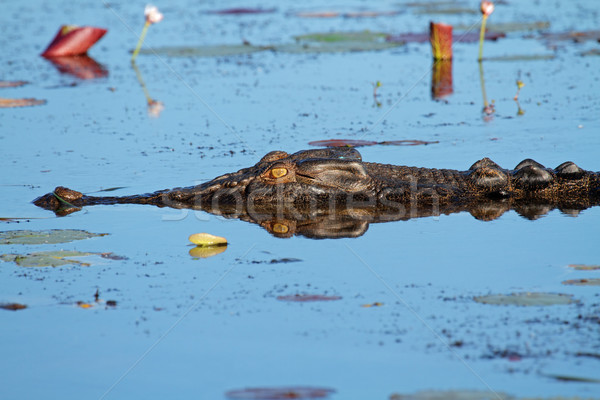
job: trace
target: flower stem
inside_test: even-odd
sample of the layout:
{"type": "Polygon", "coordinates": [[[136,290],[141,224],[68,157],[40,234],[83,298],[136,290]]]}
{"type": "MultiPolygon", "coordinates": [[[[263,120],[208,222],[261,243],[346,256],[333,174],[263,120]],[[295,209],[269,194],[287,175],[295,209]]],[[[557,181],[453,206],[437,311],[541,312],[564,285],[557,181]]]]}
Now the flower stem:
{"type": "Polygon", "coordinates": [[[485,28],[488,16],[487,15],[483,15],[483,16],[480,33],[479,44],[479,51],[478,62],[481,62],[483,58],[483,45],[485,37],[485,28]]]}
{"type": "Polygon", "coordinates": [[[147,33],[148,28],[150,24],[147,20],[146,22],[141,33],[139,40],[135,49],[132,55],[131,61],[134,62],[140,50],[144,40],[147,33]]]}

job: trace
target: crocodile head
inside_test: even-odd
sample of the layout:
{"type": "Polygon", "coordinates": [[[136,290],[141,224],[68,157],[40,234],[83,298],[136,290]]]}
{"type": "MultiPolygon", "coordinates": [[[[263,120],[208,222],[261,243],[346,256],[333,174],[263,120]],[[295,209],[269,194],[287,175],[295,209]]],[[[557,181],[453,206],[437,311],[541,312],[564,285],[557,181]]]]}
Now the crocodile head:
{"type": "Polygon", "coordinates": [[[220,205],[243,202],[258,204],[272,203],[276,199],[283,199],[287,202],[292,202],[296,199],[308,198],[315,199],[328,199],[333,196],[342,196],[366,190],[372,181],[362,162],[360,153],[352,148],[335,148],[331,149],[308,150],[292,154],[281,151],[274,151],[267,154],[255,165],[237,172],[220,176],[199,186],[185,190],[176,189],[171,192],[172,200],[189,202],[189,196],[193,196],[203,205],[220,205]]]}

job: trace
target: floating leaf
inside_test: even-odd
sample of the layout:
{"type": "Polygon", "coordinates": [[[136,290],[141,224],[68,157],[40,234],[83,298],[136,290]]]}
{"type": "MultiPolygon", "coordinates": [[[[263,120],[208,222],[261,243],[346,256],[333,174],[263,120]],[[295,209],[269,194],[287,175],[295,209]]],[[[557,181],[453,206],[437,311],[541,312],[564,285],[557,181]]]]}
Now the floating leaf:
{"type": "Polygon", "coordinates": [[[189,236],[189,241],[199,246],[211,247],[216,246],[226,246],[227,242],[226,238],[218,236],[213,235],[208,233],[197,233],[189,236]]]}
{"type": "Polygon", "coordinates": [[[314,294],[296,294],[294,295],[277,296],[277,300],[293,302],[307,302],[328,301],[333,301],[343,299],[339,296],[330,296],[314,294]]]}
{"type": "Polygon", "coordinates": [[[362,140],[346,139],[330,139],[328,140],[322,140],[309,142],[308,144],[313,146],[332,147],[359,147],[363,146],[384,145],[408,146],[421,145],[425,145],[439,143],[439,141],[406,140],[385,141],[379,142],[362,140]]]}
{"type": "Polygon", "coordinates": [[[576,264],[570,264],[567,266],[576,270],[596,270],[600,269],[600,265],[594,265],[576,264]]]}
{"type": "Polygon", "coordinates": [[[388,400],[494,400],[498,399],[505,400],[515,400],[515,398],[506,394],[493,391],[455,390],[451,390],[447,391],[423,391],[412,394],[392,394],[388,400]]]}
{"type": "Polygon", "coordinates": [[[591,49],[587,51],[580,53],[581,56],[600,56],[600,49],[596,49],[595,47],[595,49],[591,49]]]}
{"type": "Polygon", "coordinates": [[[0,98],[0,108],[10,108],[23,107],[41,105],[46,104],[46,100],[42,100],[33,98],[13,99],[4,98],[0,98]]]}
{"type": "Polygon", "coordinates": [[[518,61],[538,61],[551,60],[555,58],[555,54],[523,54],[521,55],[510,55],[490,57],[485,57],[484,60],[487,61],[505,61],[509,62],[518,61]]]}
{"type": "Polygon", "coordinates": [[[594,378],[575,376],[570,375],[554,374],[545,374],[546,377],[552,378],[559,381],[570,382],[596,383],[600,383],[600,379],[594,378]]]}
{"type": "Polygon", "coordinates": [[[339,41],[337,42],[301,42],[297,43],[280,45],[273,48],[274,51],[295,54],[329,53],[342,53],[353,52],[374,51],[378,51],[395,48],[404,44],[402,43],[398,43],[367,41],[339,41]]]}
{"type": "MultiPolygon", "coordinates": [[[[507,33],[511,32],[528,31],[544,30],[550,28],[550,22],[544,21],[537,21],[533,22],[520,22],[498,23],[491,24],[487,25],[487,31],[507,33]]],[[[467,31],[473,28],[471,25],[455,25],[454,28],[456,30],[460,30],[467,31]]]]}
{"type": "Polygon", "coordinates": [[[140,54],[155,54],[171,57],[223,57],[249,54],[270,49],[273,47],[265,46],[256,46],[248,44],[240,44],[238,45],[226,45],[204,46],[173,46],[148,49],[141,49],[140,54]]]}
{"type": "Polygon", "coordinates": [[[216,10],[212,11],[208,11],[207,14],[226,15],[238,15],[253,14],[257,14],[274,13],[276,10],[276,8],[265,9],[259,8],[229,8],[231,9],[216,10]]]}
{"type": "Polygon", "coordinates": [[[378,307],[383,306],[383,303],[379,302],[373,302],[375,303],[365,304],[361,305],[361,307],[366,308],[374,307],[378,307]]]}
{"type": "Polygon", "coordinates": [[[10,88],[22,86],[27,84],[30,82],[24,81],[0,81],[0,88],[10,88]]]}
{"type": "Polygon", "coordinates": [[[375,145],[379,142],[362,140],[344,139],[331,139],[327,140],[312,141],[307,144],[312,146],[335,147],[351,147],[370,146],[375,145]]]}
{"type": "Polygon", "coordinates": [[[297,17],[308,18],[331,18],[335,17],[354,18],[370,18],[384,16],[390,16],[399,14],[399,11],[362,11],[350,12],[328,11],[316,11],[312,12],[300,12],[293,14],[297,17]]]}
{"type": "MultiPolygon", "coordinates": [[[[425,43],[430,41],[430,33],[403,33],[402,34],[388,35],[385,40],[389,42],[410,43],[425,43]]],[[[467,32],[463,33],[459,32],[453,32],[453,40],[457,43],[468,43],[477,42],[479,39],[479,33],[475,32],[467,32]]],[[[506,33],[492,32],[490,31],[485,33],[485,40],[492,41],[497,41],[498,39],[506,37],[506,33]]]]}
{"type": "Polygon", "coordinates": [[[20,254],[0,254],[0,260],[7,262],[13,262],[22,267],[56,267],[66,265],[89,266],[92,264],[68,258],[75,257],[84,257],[99,254],[97,253],[74,251],[62,251],[50,251],[36,252],[22,255],[20,254]]]}
{"type": "Polygon", "coordinates": [[[26,305],[17,303],[0,303],[0,309],[15,311],[26,309],[27,307],[26,305]]]}
{"type": "Polygon", "coordinates": [[[299,41],[322,42],[373,42],[382,41],[387,37],[387,33],[366,31],[351,32],[344,32],[340,31],[323,33],[315,33],[296,36],[294,38],[299,41]]]}
{"type": "Polygon", "coordinates": [[[334,393],[335,393],[335,390],[327,388],[307,387],[282,387],[278,388],[248,388],[229,391],[224,394],[230,399],[242,399],[265,400],[278,400],[301,399],[316,399],[325,398],[334,393]]]}
{"type": "Polygon", "coordinates": [[[479,303],[495,305],[506,305],[529,306],[539,306],[562,305],[571,304],[577,302],[571,297],[573,295],[552,293],[532,292],[524,292],[520,293],[515,293],[507,295],[497,294],[475,297],[474,300],[479,303]]]}
{"type": "Polygon", "coordinates": [[[548,33],[542,33],[541,38],[549,41],[572,41],[578,43],[589,41],[600,42],[600,31],[572,31],[570,32],[548,33]]]}
{"type": "Polygon", "coordinates": [[[93,27],[80,27],[73,25],[63,25],[47,48],[41,55],[45,57],[52,57],[73,56],[85,54],[89,48],[95,44],[107,31],[106,29],[93,27]]]}
{"type": "Polygon", "coordinates": [[[600,278],[592,278],[590,279],[578,279],[566,280],[561,283],[565,285],[587,286],[600,286],[600,278]]]}
{"type": "Polygon", "coordinates": [[[195,258],[206,258],[214,256],[224,252],[228,246],[224,245],[222,246],[215,246],[211,247],[201,246],[197,246],[189,250],[189,255],[195,258]]]}
{"type": "Polygon", "coordinates": [[[24,230],[5,231],[0,233],[0,245],[5,244],[45,244],[66,243],[78,240],[109,235],[104,233],[100,234],[91,233],[83,230],[75,230],[69,229],[57,230],[44,230],[40,231],[24,230]]]}
{"type": "Polygon", "coordinates": [[[91,308],[94,307],[94,304],[78,301],[77,303],[76,303],[78,307],[85,309],[91,308]]]}

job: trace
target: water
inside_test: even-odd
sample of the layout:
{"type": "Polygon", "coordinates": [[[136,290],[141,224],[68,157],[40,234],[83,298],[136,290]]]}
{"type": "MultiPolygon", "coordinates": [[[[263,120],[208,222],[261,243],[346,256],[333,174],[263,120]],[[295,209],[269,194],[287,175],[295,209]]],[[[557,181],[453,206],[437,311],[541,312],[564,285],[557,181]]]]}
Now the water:
{"type": "MultiPolygon", "coordinates": [[[[308,148],[308,141],[340,137],[380,141],[408,139],[439,140],[439,144],[412,147],[378,146],[360,148],[365,161],[433,167],[464,169],[485,155],[507,168],[530,156],[551,168],[568,159],[589,170],[599,170],[599,58],[578,56],[598,44],[561,42],[555,50],[521,32],[485,45],[485,56],[528,54],[556,55],[551,61],[483,62],[487,94],[498,112],[490,122],[483,121],[476,44],[456,44],[453,69],[454,94],[443,101],[430,100],[430,47],[423,43],[380,52],[305,55],[265,52],[226,58],[162,58],[140,55],[138,67],[151,97],[166,106],[158,119],[148,116],[145,97],[127,56],[144,21],[140,4],[89,2],[38,2],[3,4],[1,60],[3,80],[29,80],[30,85],[0,91],[3,98],[35,97],[49,100],[45,106],[0,111],[1,217],[29,217],[19,223],[3,223],[2,230],[82,229],[111,235],[59,245],[3,245],[0,253],[22,253],[58,249],[116,253],[127,260],[93,259],[93,266],[26,269],[4,262],[0,269],[0,301],[28,304],[26,311],[1,311],[2,398],[184,398],[224,398],[225,391],[246,387],[304,385],[334,388],[334,399],[388,398],[393,392],[410,393],[428,389],[491,389],[519,396],[598,396],[597,383],[556,381],[551,374],[599,379],[597,357],[576,357],[577,352],[599,354],[597,289],[563,285],[562,280],[598,277],[598,271],[575,271],[567,264],[599,264],[598,227],[600,209],[588,209],[575,219],[555,211],[533,222],[511,211],[491,222],[478,221],[467,213],[372,225],[364,235],[353,239],[274,238],[259,226],[197,212],[138,206],[95,206],[59,219],[29,202],[59,185],[86,192],[125,185],[116,195],[191,185],[253,164],[267,152],[278,148],[290,152],[308,148]],[[108,77],[86,80],[62,73],[39,55],[63,22],[106,27],[110,31],[89,53],[108,70],[108,77]],[[472,296],[526,291],[572,294],[579,304],[548,307],[499,307],[475,303],[472,296]],[[196,231],[225,236],[230,243],[225,253],[206,259],[192,259],[187,237],[196,231]],[[298,293],[338,295],[340,302],[284,303],[275,297],[298,293]],[[102,300],[117,300],[117,308],[79,309],[77,301],[92,302],[97,289],[102,300]],[[519,98],[525,114],[518,117],[514,98],[517,78],[526,82],[519,98]],[[381,108],[373,105],[371,82],[379,80],[381,108]],[[270,263],[281,258],[298,258],[300,262],[270,263]],[[510,360],[504,353],[520,354],[520,360],[510,360]],[[383,306],[361,307],[378,302],[383,306]]],[[[333,30],[369,30],[395,33],[426,31],[430,18],[463,25],[477,22],[478,15],[420,15],[393,2],[378,4],[376,8],[405,10],[394,17],[311,19],[294,17],[290,12],[323,9],[317,1],[305,5],[260,3],[261,8],[277,7],[274,14],[246,16],[207,15],[203,12],[224,7],[221,3],[180,1],[160,5],[166,20],[150,28],[147,40],[149,46],[253,43],[268,44],[292,42],[292,35],[333,30]]],[[[598,27],[598,6],[594,1],[554,2],[499,4],[489,23],[551,21],[551,32],[598,27]]],[[[327,9],[354,10],[373,6],[357,0],[327,9]]],[[[477,9],[476,1],[463,4],[477,9]]]]}

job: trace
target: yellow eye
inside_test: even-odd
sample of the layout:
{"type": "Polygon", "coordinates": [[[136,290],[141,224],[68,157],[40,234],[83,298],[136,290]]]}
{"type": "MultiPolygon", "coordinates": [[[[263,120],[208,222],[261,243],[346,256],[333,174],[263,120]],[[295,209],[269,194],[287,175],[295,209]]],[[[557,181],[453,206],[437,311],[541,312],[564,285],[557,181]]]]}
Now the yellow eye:
{"type": "Polygon", "coordinates": [[[288,174],[288,170],[286,168],[278,167],[280,168],[275,168],[271,169],[269,174],[271,178],[280,178],[288,174]]]}
{"type": "Polygon", "coordinates": [[[287,233],[289,229],[288,226],[285,225],[280,223],[275,223],[272,228],[272,231],[275,233],[281,234],[285,234],[287,233]]]}

